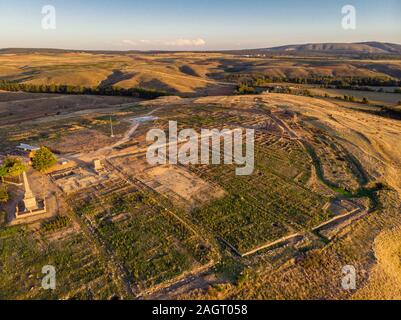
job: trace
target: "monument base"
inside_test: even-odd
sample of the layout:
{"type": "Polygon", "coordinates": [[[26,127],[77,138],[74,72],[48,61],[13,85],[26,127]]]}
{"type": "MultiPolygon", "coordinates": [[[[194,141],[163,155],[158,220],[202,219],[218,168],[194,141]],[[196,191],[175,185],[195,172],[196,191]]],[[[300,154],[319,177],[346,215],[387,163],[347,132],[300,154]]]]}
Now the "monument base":
{"type": "Polygon", "coordinates": [[[20,219],[37,215],[46,213],[47,212],[46,205],[46,200],[38,200],[37,203],[37,209],[33,210],[27,210],[23,202],[20,202],[16,207],[16,219],[20,219]]]}

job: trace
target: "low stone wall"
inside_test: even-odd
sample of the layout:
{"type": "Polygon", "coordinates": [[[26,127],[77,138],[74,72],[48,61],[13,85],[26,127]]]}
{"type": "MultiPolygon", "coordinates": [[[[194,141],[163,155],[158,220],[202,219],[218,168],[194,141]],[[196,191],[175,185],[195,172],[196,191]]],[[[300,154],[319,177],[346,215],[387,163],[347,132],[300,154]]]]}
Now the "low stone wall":
{"type": "Polygon", "coordinates": [[[35,216],[41,214],[43,214],[47,212],[46,204],[46,200],[44,200],[43,203],[43,207],[44,208],[29,212],[20,212],[17,204],[16,209],[16,219],[21,219],[30,217],[35,216]]]}

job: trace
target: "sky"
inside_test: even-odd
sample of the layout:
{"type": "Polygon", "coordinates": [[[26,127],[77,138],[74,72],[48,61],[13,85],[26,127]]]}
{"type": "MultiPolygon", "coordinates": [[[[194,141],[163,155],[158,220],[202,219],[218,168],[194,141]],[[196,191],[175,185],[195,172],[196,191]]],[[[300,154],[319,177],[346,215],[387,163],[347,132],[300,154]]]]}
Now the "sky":
{"type": "Polygon", "coordinates": [[[0,0],[0,48],[18,47],[33,48],[52,48],[98,50],[211,50],[253,48],[262,48],[290,44],[329,42],[350,42],[377,41],[401,43],[401,0],[223,0],[52,0],[0,0]],[[356,29],[342,29],[342,20],[344,16],[341,11],[344,5],[354,5],[356,12],[356,29]],[[48,15],[42,13],[42,8],[47,5],[55,7],[55,29],[42,27],[43,20],[49,25],[48,15]]]}

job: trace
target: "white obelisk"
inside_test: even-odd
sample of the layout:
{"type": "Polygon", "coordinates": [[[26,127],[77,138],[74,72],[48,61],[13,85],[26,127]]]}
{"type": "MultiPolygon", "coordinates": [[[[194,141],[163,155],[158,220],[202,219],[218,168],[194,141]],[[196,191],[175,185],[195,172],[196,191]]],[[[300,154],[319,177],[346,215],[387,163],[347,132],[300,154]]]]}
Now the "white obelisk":
{"type": "Polygon", "coordinates": [[[38,209],[38,205],[35,197],[29,185],[29,183],[27,177],[26,172],[23,172],[23,179],[25,192],[23,202],[24,202],[25,210],[26,211],[33,211],[38,209]]]}

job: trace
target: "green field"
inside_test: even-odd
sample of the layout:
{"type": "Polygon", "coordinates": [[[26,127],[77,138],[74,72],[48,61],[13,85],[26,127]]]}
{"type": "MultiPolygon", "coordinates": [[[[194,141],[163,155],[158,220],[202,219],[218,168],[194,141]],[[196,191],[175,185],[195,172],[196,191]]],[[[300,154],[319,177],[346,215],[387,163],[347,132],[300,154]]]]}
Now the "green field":
{"type": "Polygon", "coordinates": [[[79,233],[58,241],[50,241],[40,236],[40,240],[29,230],[25,227],[11,227],[0,230],[0,299],[105,299],[111,298],[117,291],[114,282],[104,266],[88,244],[87,240],[79,233]],[[45,275],[41,271],[44,265],[53,265],[56,270],[56,290],[45,290],[41,288],[42,279],[45,275]]]}
{"type": "Polygon", "coordinates": [[[278,141],[273,145],[257,145],[255,152],[255,171],[253,175],[241,177],[235,175],[235,167],[226,165],[218,166],[195,166],[191,169],[201,177],[218,184],[229,193],[226,197],[216,201],[205,207],[193,211],[190,216],[194,222],[212,230],[218,236],[226,240],[240,252],[244,253],[266,243],[298,231],[308,229],[326,220],[329,215],[322,210],[322,208],[327,199],[311,191],[305,186],[310,174],[311,165],[307,154],[295,141],[278,141]]]}
{"type": "Polygon", "coordinates": [[[93,200],[73,198],[76,213],[92,225],[96,226],[100,237],[123,265],[129,273],[131,284],[139,290],[145,289],[172,279],[180,275],[184,272],[200,266],[210,261],[211,255],[210,249],[197,234],[176,218],[159,203],[166,201],[153,194],[136,188],[123,191],[115,192],[115,186],[110,186],[110,190],[100,196],[102,201],[97,198],[93,200]]]}

